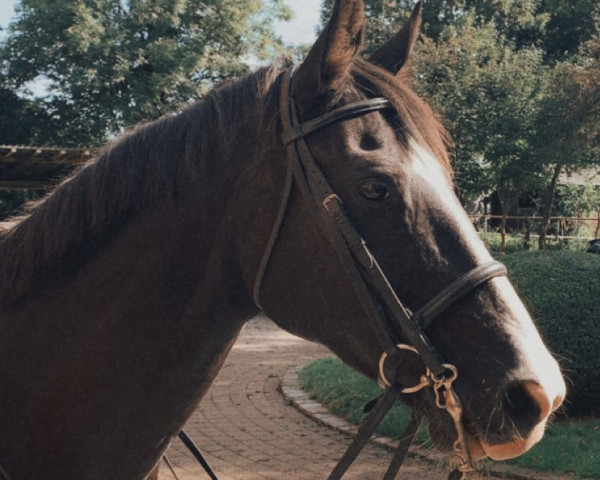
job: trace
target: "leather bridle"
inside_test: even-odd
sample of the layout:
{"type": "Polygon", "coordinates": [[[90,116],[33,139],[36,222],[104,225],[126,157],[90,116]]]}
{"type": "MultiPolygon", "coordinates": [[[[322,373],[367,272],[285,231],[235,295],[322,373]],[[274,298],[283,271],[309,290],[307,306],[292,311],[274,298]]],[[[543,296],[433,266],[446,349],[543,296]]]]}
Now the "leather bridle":
{"type": "MultiPolygon", "coordinates": [[[[293,78],[295,67],[284,72],[280,92],[280,110],[283,133],[282,139],[287,151],[286,177],[283,194],[272,229],[258,267],[253,289],[254,302],[261,308],[260,295],[264,277],[285,217],[294,180],[310,209],[312,215],[332,245],[351,285],[382,346],[383,352],[380,360],[379,383],[386,389],[359,429],[358,435],[327,480],[340,479],[368,440],[377,426],[401,394],[413,393],[427,387],[433,387],[437,406],[448,411],[454,422],[458,438],[454,444],[455,469],[448,478],[464,478],[475,469],[467,444],[462,418],[462,405],[452,385],[458,374],[457,369],[452,365],[444,363],[424,332],[429,324],[458,300],[492,278],[507,275],[505,265],[495,261],[478,266],[458,278],[413,314],[399,299],[366,243],[354,226],[341,200],[333,190],[311,153],[304,138],[327,125],[373,112],[394,109],[386,98],[373,98],[345,105],[306,122],[299,122],[293,95],[293,78]],[[419,356],[426,368],[417,386],[409,387],[401,386],[396,379],[396,373],[404,357],[411,352],[419,356]],[[387,379],[391,362],[393,378],[387,379]]],[[[414,413],[384,480],[393,480],[402,463],[420,421],[414,413]]]]}

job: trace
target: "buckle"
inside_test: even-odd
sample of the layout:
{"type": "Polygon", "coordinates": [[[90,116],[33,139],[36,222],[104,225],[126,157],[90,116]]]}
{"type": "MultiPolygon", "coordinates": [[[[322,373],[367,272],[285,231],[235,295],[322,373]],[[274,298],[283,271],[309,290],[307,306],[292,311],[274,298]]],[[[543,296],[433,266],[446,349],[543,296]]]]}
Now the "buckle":
{"type": "Polygon", "coordinates": [[[338,195],[334,193],[332,193],[323,199],[322,203],[323,207],[327,210],[328,213],[331,213],[329,206],[333,201],[337,201],[338,205],[342,205],[342,202],[338,195]]]}

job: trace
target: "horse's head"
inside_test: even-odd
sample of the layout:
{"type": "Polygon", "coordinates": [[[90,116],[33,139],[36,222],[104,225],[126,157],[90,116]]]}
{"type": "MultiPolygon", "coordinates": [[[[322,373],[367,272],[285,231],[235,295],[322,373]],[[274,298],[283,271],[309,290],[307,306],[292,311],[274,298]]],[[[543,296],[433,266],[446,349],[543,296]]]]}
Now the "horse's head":
{"type": "MultiPolygon", "coordinates": [[[[492,260],[454,194],[452,177],[444,145],[444,134],[430,109],[405,84],[401,76],[418,33],[420,21],[420,4],[416,8],[408,24],[366,62],[356,59],[361,43],[364,7],[362,0],[336,0],[331,20],[293,77],[292,95],[299,122],[305,122],[342,107],[374,97],[385,97],[393,107],[344,117],[315,129],[304,137],[308,150],[345,206],[353,224],[365,240],[401,302],[414,312],[462,275],[492,260]]],[[[472,453],[477,457],[507,458],[521,454],[540,439],[549,416],[561,404],[566,390],[557,363],[546,349],[530,317],[508,280],[503,276],[485,281],[447,308],[426,328],[426,335],[444,361],[456,366],[458,373],[455,388],[464,405],[463,419],[472,453]]],[[[323,227],[309,200],[298,185],[298,172],[277,219],[270,220],[277,230],[262,266],[266,273],[254,290],[266,312],[285,329],[326,344],[344,360],[374,379],[378,374],[378,361],[382,353],[381,341],[356,295],[350,277],[342,267],[331,241],[331,232],[323,227]]],[[[450,448],[457,435],[449,416],[435,408],[433,394],[428,390],[411,396],[429,418],[434,439],[441,447],[450,448]]],[[[419,377],[424,368],[417,356],[409,354],[397,376],[405,384],[419,377]]],[[[282,172],[285,155],[277,157],[282,172]]]]}

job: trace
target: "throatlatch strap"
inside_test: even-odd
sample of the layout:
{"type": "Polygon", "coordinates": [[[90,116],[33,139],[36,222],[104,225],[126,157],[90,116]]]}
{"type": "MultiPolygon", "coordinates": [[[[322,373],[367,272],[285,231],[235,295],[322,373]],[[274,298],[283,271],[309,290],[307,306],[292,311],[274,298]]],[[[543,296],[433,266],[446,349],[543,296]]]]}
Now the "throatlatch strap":
{"type": "Polygon", "coordinates": [[[276,243],[281,230],[287,209],[291,192],[293,180],[293,170],[289,160],[286,164],[286,175],[283,194],[277,212],[275,220],[261,259],[255,277],[253,288],[253,298],[255,305],[262,310],[262,306],[260,302],[260,295],[264,277],[276,243]]]}

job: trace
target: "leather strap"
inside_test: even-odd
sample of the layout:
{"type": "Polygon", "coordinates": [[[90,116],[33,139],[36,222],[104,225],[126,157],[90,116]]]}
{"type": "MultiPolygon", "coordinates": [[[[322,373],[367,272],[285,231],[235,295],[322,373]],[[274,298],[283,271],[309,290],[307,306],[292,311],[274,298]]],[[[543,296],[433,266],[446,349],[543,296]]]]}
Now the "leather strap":
{"type": "Polygon", "coordinates": [[[286,162],[286,175],[283,194],[277,212],[275,220],[256,273],[253,288],[253,300],[256,306],[263,310],[260,300],[261,289],[265,274],[274,248],[280,233],[288,206],[292,188],[293,178],[292,166],[290,162],[286,162]]]}
{"type": "Polygon", "coordinates": [[[178,435],[178,437],[203,468],[211,480],[219,480],[208,462],[204,457],[200,450],[193,441],[187,434],[184,430],[181,430],[178,435]]]}
{"type": "MultiPolygon", "coordinates": [[[[394,349],[396,342],[393,338],[393,333],[387,325],[381,307],[374,299],[367,286],[364,282],[352,254],[353,246],[349,249],[339,229],[331,219],[324,205],[325,200],[331,197],[334,193],[332,188],[314,159],[303,136],[287,145],[287,162],[291,164],[296,183],[306,202],[313,217],[332,245],[361,306],[370,320],[381,343],[385,349],[394,349]]],[[[300,124],[294,102],[291,96],[293,70],[291,69],[284,74],[280,91],[280,99],[281,119],[283,131],[282,138],[291,138],[292,126],[300,124]]],[[[389,104],[376,99],[375,103],[379,109],[389,108],[389,104]]],[[[374,110],[365,102],[361,102],[361,109],[365,108],[370,112],[374,110]]],[[[329,119],[340,119],[339,115],[332,115],[329,119]]],[[[346,111],[348,107],[340,107],[346,111]]],[[[309,131],[315,131],[305,128],[309,131]]]]}
{"type": "Polygon", "coordinates": [[[415,411],[413,409],[411,416],[411,418],[402,436],[399,440],[399,443],[391,463],[383,479],[384,480],[394,480],[405,459],[421,424],[421,419],[417,416],[415,411]]]}
{"type": "MultiPolygon", "coordinates": [[[[398,399],[401,392],[401,387],[397,384],[386,389],[382,395],[377,399],[377,403],[365,418],[361,424],[358,432],[352,442],[327,479],[328,480],[340,480],[349,468],[375,432],[377,427],[385,417],[398,399]]],[[[407,455],[409,448],[415,437],[421,423],[421,420],[413,410],[410,419],[400,439],[392,460],[382,480],[394,480],[399,470],[407,455]]]]}
{"type": "Polygon", "coordinates": [[[357,433],[353,441],[327,479],[328,480],[337,480],[341,479],[375,431],[377,427],[398,399],[402,388],[398,385],[393,385],[384,391],[373,408],[365,418],[361,424],[357,433]]]}
{"type": "Polygon", "coordinates": [[[286,146],[292,142],[308,135],[313,132],[322,128],[327,125],[343,119],[344,120],[358,116],[363,115],[367,113],[384,109],[392,108],[391,104],[387,99],[380,97],[357,102],[337,108],[316,118],[294,126],[290,126],[289,130],[285,131],[282,137],[283,142],[286,146]]]}
{"type": "Polygon", "coordinates": [[[493,261],[476,267],[460,277],[439,293],[425,305],[418,310],[414,315],[415,320],[419,322],[425,330],[433,320],[461,298],[492,278],[502,276],[506,276],[508,273],[504,264],[496,261],[493,261]]]}
{"type": "MultiPolygon", "coordinates": [[[[335,221],[349,248],[363,268],[362,272],[378,300],[389,314],[385,317],[393,324],[393,331],[401,331],[406,341],[417,349],[425,365],[436,375],[442,375],[446,370],[439,356],[420,326],[415,320],[409,310],[402,304],[381,268],[364,241],[351,222],[340,199],[335,195],[327,204],[327,210],[335,221]]],[[[382,321],[381,319],[372,321],[382,321]]]]}

